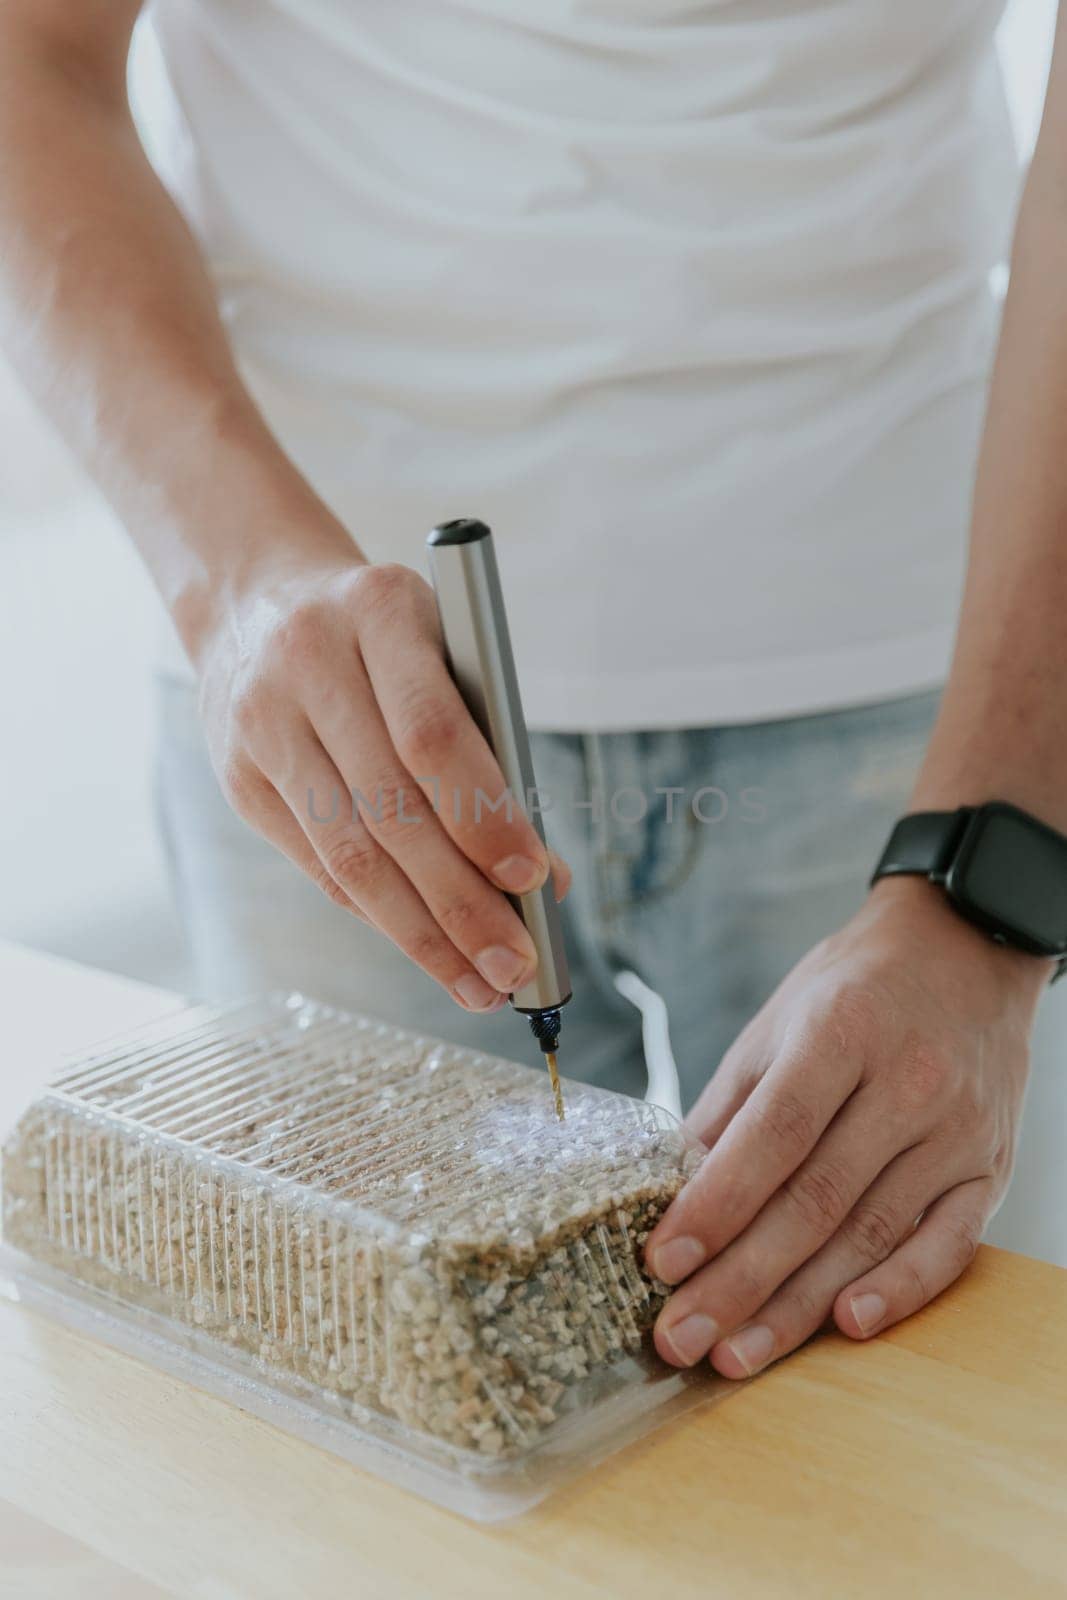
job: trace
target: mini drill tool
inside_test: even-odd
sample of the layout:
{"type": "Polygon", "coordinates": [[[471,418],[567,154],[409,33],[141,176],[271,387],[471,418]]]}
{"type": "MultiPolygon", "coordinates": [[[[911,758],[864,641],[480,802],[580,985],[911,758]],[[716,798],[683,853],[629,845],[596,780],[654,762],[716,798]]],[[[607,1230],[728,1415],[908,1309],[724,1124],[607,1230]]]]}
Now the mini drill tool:
{"type": "MultiPolygon", "coordinates": [[[[470,713],[489,743],[512,796],[523,806],[536,788],[528,734],[522,708],[492,535],[487,525],[474,519],[459,519],[436,526],[428,537],[430,564],[449,667],[470,713]]],[[[550,875],[541,889],[508,897],[530,933],[539,961],[532,981],[509,997],[513,1008],[526,1016],[548,1066],[557,1115],[562,1122],[564,1110],[556,1057],[560,1039],[561,1009],[572,996],[559,912],[550,875]]],[[[530,820],[544,842],[542,819],[535,808],[530,820]]]]}

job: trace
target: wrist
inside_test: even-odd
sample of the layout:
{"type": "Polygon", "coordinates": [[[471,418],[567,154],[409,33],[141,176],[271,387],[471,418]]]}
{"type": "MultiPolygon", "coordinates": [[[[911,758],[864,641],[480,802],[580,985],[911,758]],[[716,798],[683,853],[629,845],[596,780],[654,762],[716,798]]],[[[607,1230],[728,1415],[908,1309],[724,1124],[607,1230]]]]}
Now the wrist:
{"type": "Polygon", "coordinates": [[[228,454],[225,475],[215,478],[209,490],[197,496],[195,505],[182,507],[159,582],[164,600],[191,661],[197,667],[208,642],[255,593],[277,589],[312,570],[332,571],[343,565],[366,563],[353,538],[275,446],[274,458],[242,460],[228,454]]]}
{"type": "Polygon", "coordinates": [[[1035,1007],[1052,975],[1055,964],[1051,959],[995,943],[990,936],[969,922],[955,910],[941,887],[916,874],[882,878],[871,887],[863,912],[873,921],[905,945],[952,964],[965,978],[970,974],[992,993],[1035,1007]]]}

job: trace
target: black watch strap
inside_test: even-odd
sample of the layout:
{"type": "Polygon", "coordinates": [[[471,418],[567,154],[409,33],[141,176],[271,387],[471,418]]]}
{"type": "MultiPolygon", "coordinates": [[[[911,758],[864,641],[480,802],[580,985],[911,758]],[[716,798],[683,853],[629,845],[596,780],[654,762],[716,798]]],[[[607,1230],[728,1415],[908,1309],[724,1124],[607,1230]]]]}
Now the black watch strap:
{"type": "Polygon", "coordinates": [[[904,816],[895,825],[871,879],[872,884],[882,877],[905,874],[924,875],[934,882],[943,882],[960,843],[973,809],[968,807],[952,812],[918,812],[904,816]]]}
{"type": "MultiPolygon", "coordinates": [[[[953,812],[915,812],[899,819],[892,831],[870,881],[871,886],[883,877],[898,875],[922,875],[934,884],[943,884],[976,808],[964,806],[953,812]]],[[[1055,982],[1067,973],[1067,954],[1057,960],[1050,981],[1055,982]]]]}

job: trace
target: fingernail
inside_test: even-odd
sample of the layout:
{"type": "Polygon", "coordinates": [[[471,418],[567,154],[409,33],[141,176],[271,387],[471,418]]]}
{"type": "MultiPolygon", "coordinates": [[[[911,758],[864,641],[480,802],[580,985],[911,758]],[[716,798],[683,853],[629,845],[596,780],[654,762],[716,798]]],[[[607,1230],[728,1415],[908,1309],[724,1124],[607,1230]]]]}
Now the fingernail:
{"type": "Polygon", "coordinates": [[[704,1245],[694,1237],[682,1236],[654,1248],[649,1257],[649,1264],[654,1275],[664,1283],[672,1285],[678,1283],[703,1264],[706,1259],[706,1251],[704,1245]]]}
{"type": "Polygon", "coordinates": [[[529,969],[529,961],[510,948],[497,946],[482,951],[475,958],[475,964],[483,976],[498,992],[509,993],[516,988],[529,969]]]}
{"type": "Polygon", "coordinates": [[[547,875],[543,865],[529,857],[516,854],[507,856],[492,868],[492,876],[505,889],[514,893],[523,893],[538,887],[547,875]]]}
{"type": "Polygon", "coordinates": [[[880,1294],[869,1292],[850,1298],[850,1306],[854,1318],[861,1331],[866,1334],[872,1331],[884,1320],[887,1310],[886,1303],[880,1294]]]}
{"type": "Polygon", "coordinates": [[[661,1336],[681,1364],[691,1365],[707,1354],[711,1347],[717,1341],[718,1331],[716,1323],[708,1316],[701,1314],[692,1314],[669,1327],[661,1329],[661,1336]]]}
{"type": "Polygon", "coordinates": [[[463,976],[455,982],[454,989],[462,1004],[474,1011],[483,1011],[497,1008],[497,1003],[503,1003],[504,998],[499,991],[491,987],[476,974],[472,973],[463,976]]]}
{"type": "Polygon", "coordinates": [[[775,1347],[775,1335],[769,1327],[764,1325],[753,1325],[741,1330],[725,1342],[747,1374],[752,1375],[761,1369],[772,1357],[775,1347]]]}

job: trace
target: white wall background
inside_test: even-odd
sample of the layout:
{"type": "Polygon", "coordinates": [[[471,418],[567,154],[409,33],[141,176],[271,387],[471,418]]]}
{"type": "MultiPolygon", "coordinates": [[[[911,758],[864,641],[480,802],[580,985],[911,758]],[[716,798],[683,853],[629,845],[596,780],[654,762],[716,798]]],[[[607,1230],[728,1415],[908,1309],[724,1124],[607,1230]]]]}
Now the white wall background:
{"type": "MultiPolygon", "coordinates": [[[[19,394],[9,374],[0,366],[0,919],[0,935],[160,983],[184,984],[184,967],[153,824],[149,774],[151,727],[149,696],[153,600],[138,562],[101,502],[19,394]]],[[[1022,148],[1029,149],[1036,134],[1056,0],[1012,0],[1002,34],[1006,70],[1022,148]]]]}

